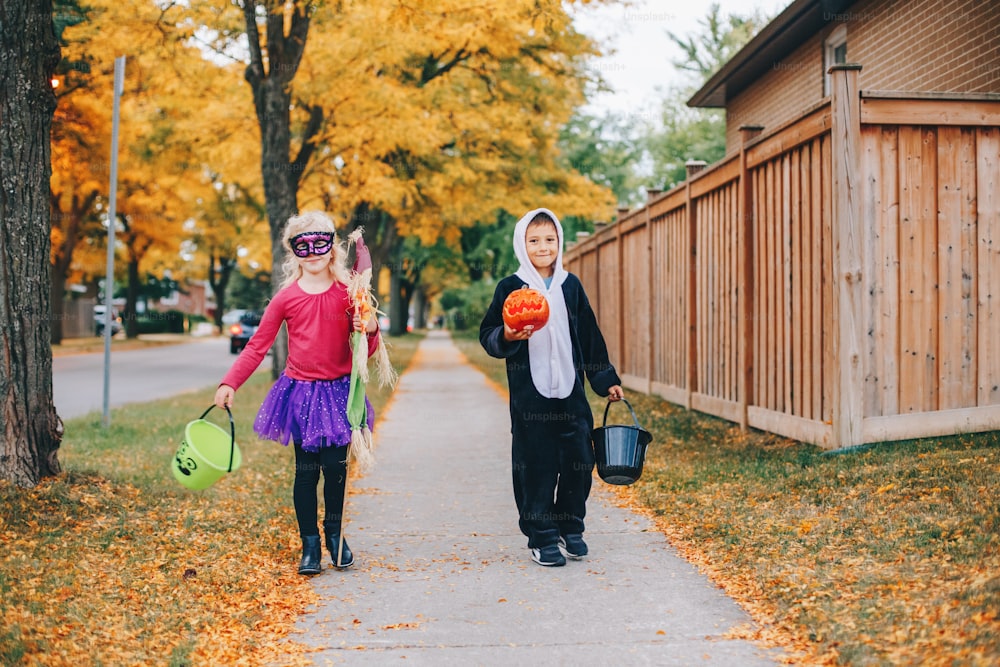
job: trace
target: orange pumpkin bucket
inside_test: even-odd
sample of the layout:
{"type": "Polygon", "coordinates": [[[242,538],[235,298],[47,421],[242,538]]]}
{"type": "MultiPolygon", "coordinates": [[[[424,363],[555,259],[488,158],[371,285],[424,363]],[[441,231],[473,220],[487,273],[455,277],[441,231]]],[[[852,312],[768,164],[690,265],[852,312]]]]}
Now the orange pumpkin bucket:
{"type": "Polygon", "coordinates": [[[632,415],[634,425],[607,425],[607,415],[612,401],[608,401],[604,414],[602,427],[596,428],[592,432],[597,471],[602,480],[613,485],[629,485],[638,480],[642,473],[647,446],[652,440],[651,434],[640,427],[635,413],[628,400],[622,399],[632,415]]]}
{"type": "Polygon", "coordinates": [[[529,328],[533,330],[541,329],[548,321],[550,312],[548,302],[542,293],[534,289],[525,286],[511,292],[504,301],[502,314],[505,324],[515,331],[521,331],[529,328]]]}

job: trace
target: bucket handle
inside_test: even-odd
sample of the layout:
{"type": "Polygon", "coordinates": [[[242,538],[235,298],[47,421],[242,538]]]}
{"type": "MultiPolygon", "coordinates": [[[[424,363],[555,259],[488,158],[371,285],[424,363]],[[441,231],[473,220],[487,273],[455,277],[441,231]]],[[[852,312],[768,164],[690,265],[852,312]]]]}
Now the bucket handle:
{"type": "MultiPolygon", "coordinates": [[[[636,428],[642,430],[641,426],[639,424],[636,414],[628,400],[623,397],[621,401],[625,403],[629,410],[633,419],[634,424],[636,428]]],[[[609,400],[606,405],[603,418],[602,427],[606,426],[608,411],[610,407],[613,402],[609,400]]]]}
{"type": "MultiPolygon", "coordinates": [[[[225,409],[229,419],[231,435],[231,446],[229,464],[227,472],[232,472],[232,468],[235,448],[235,426],[232,414],[228,406],[226,406],[225,409]]],[[[215,406],[214,404],[203,412],[199,419],[203,420],[215,406]]]]}

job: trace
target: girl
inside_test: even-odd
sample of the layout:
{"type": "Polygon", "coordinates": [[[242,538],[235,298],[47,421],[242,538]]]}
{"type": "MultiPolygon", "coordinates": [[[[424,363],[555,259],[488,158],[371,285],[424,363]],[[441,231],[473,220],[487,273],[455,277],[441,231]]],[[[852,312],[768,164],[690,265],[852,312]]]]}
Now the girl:
{"type": "MultiPolygon", "coordinates": [[[[333,221],[324,213],[312,210],[288,219],[282,242],[290,252],[283,265],[284,281],[265,310],[257,330],[222,381],[215,395],[215,405],[223,409],[232,405],[235,392],[257,368],[274,341],[282,323],[287,325],[288,353],[285,368],[262,403],[253,428],[259,437],[294,445],[296,461],[293,494],[294,506],[303,548],[298,574],[309,575],[321,573],[322,552],[318,524],[317,489],[321,470],[324,478],[325,519],[323,523],[327,546],[338,569],[353,566],[354,556],[344,541],[340,561],[336,563],[347,474],[346,461],[351,435],[347,412],[352,356],[349,341],[351,331],[362,331],[361,315],[353,309],[348,290],[347,252],[336,236],[333,221]]],[[[377,321],[373,316],[366,327],[370,354],[380,344],[377,321]]],[[[374,427],[373,409],[366,399],[368,429],[374,427]]]]}

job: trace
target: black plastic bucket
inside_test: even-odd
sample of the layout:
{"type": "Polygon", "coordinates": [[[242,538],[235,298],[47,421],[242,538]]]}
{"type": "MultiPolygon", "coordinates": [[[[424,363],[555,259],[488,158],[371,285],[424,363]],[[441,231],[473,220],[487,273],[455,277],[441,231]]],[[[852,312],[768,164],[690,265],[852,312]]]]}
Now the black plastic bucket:
{"type": "Polygon", "coordinates": [[[607,425],[608,410],[612,402],[608,402],[605,411],[602,426],[594,429],[592,433],[597,469],[600,478],[607,483],[615,485],[629,485],[638,480],[642,473],[646,449],[652,438],[651,434],[640,427],[634,410],[627,400],[622,399],[632,415],[634,425],[607,425]]]}

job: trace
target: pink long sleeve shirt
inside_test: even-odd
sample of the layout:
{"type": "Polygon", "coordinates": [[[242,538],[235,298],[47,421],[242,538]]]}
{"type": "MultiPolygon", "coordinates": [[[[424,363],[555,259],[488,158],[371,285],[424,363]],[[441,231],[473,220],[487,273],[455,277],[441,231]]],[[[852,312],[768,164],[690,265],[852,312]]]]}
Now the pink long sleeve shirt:
{"type": "MultiPolygon", "coordinates": [[[[308,381],[336,379],[351,374],[352,356],[349,342],[354,311],[345,285],[336,281],[327,291],[317,294],[307,293],[295,283],[280,290],[266,307],[257,330],[220,383],[238,389],[258,367],[273,343],[283,321],[287,323],[288,335],[288,355],[284,372],[289,378],[308,381]]],[[[379,331],[367,335],[370,356],[379,345],[379,331]]]]}

